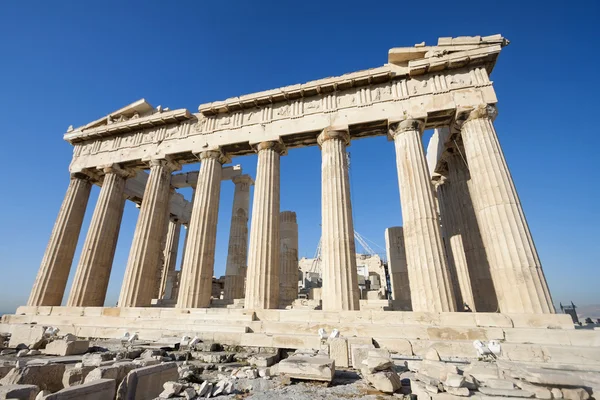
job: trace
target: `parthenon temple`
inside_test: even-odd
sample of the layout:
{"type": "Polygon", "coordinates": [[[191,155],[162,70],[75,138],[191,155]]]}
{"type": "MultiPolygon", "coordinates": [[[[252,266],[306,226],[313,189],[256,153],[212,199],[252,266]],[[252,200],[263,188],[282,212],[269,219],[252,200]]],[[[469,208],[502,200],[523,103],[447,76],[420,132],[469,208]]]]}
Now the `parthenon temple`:
{"type": "Polygon", "coordinates": [[[498,138],[512,133],[495,131],[498,100],[490,77],[500,53],[510,42],[501,35],[439,38],[437,45],[391,48],[384,66],[203,104],[195,111],[154,107],[143,99],[78,128],[70,127],[63,138],[73,146],[70,181],[28,302],[5,321],[65,325],[64,329],[96,337],[118,337],[125,327],[148,339],[191,332],[234,343],[268,342],[277,347],[304,347],[318,327],[339,327],[359,337],[370,336],[391,347],[400,346],[400,339],[411,341],[411,353],[417,353],[426,343],[495,338],[493,328],[572,328],[570,317],[555,311],[539,257],[498,138]],[[355,140],[384,135],[395,149],[402,226],[385,230],[390,294],[381,308],[366,307],[359,292],[347,149],[355,140]],[[280,159],[297,148],[319,145],[321,156],[321,251],[322,293],[319,305],[312,310],[298,306],[298,221],[294,210],[280,210],[280,159]],[[105,306],[107,289],[126,200],[139,204],[139,213],[117,307],[105,306]],[[213,291],[218,213],[221,207],[232,207],[232,212],[224,286],[220,296],[213,291]],[[80,232],[93,184],[102,187],[87,232],[80,232]],[[232,157],[257,154],[256,177],[244,173],[239,165],[229,165],[232,157]],[[233,204],[220,204],[221,185],[235,186],[233,204]],[[176,266],[182,226],[186,228],[181,267],[176,266]],[[80,233],[84,236],[80,259],[73,264],[80,233]],[[428,332],[408,332],[408,326],[427,324],[428,332]],[[200,163],[194,172],[179,172],[183,164],[200,163]],[[178,189],[192,187],[193,195],[186,200],[178,189]],[[427,144],[421,140],[425,130],[435,131],[427,144]],[[66,285],[73,266],[76,272],[69,291],[66,285]],[[398,328],[386,333],[381,324],[398,328]],[[60,321],[71,315],[69,324],[60,321]]]}

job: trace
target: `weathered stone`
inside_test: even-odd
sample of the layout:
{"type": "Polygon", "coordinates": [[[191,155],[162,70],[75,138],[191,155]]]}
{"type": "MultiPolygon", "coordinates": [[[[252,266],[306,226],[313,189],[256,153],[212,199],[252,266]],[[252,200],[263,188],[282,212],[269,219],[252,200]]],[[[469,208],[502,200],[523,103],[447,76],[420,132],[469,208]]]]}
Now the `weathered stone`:
{"type": "Polygon", "coordinates": [[[95,381],[72,387],[61,390],[46,397],[44,400],[100,400],[113,399],[115,395],[116,387],[115,381],[111,379],[101,379],[95,381]]]}
{"type": "Polygon", "coordinates": [[[458,370],[455,365],[450,364],[438,361],[423,360],[419,369],[419,372],[423,374],[431,377],[443,382],[447,379],[448,374],[458,374],[458,370]]]}
{"type": "Polygon", "coordinates": [[[208,381],[204,381],[200,386],[195,388],[197,396],[201,397],[206,395],[208,393],[212,393],[212,388],[213,384],[208,381]]]}
{"type": "Polygon", "coordinates": [[[163,384],[163,389],[164,389],[159,395],[160,398],[169,398],[173,397],[177,395],[183,390],[184,386],[181,383],[175,382],[170,381],[163,384]]]}
{"type": "Polygon", "coordinates": [[[376,350],[370,350],[367,355],[366,359],[362,361],[364,367],[370,373],[374,373],[377,371],[384,371],[389,369],[393,367],[393,363],[387,350],[378,349],[376,350]]]}
{"type": "Polygon", "coordinates": [[[511,390],[515,388],[515,386],[512,381],[503,379],[497,379],[492,378],[488,379],[485,379],[483,382],[484,385],[490,388],[495,389],[511,390]]]}
{"type": "Polygon", "coordinates": [[[329,356],[334,360],[336,367],[349,367],[348,343],[346,339],[337,337],[338,338],[332,338],[328,340],[329,348],[329,356]]]}
{"type": "Polygon", "coordinates": [[[43,326],[35,325],[30,325],[10,325],[10,331],[11,335],[8,347],[15,348],[20,344],[22,344],[31,349],[39,349],[43,342],[45,343],[44,335],[45,329],[43,326]]]}
{"type": "Polygon", "coordinates": [[[515,397],[530,398],[535,396],[535,394],[527,391],[515,389],[495,389],[487,387],[481,386],[478,390],[483,394],[493,396],[511,397],[515,397]]]}
{"type": "Polygon", "coordinates": [[[102,362],[112,360],[115,358],[116,354],[113,352],[98,352],[96,353],[92,353],[83,355],[82,360],[82,364],[85,366],[94,366],[99,367],[102,362]]]}
{"type": "Polygon", "coordinates": [[[13,368],[5,377],[0,380],[0,385],[27,384],[36,385],[42,390],[48,390],[52,392],[55,392],[63,388],[62,379],[65,369],[65,364],[47,364],[49,365],[27,366],[23,368],[13,368]]]}
{"type": "Polygon", "coordinates": [[[187,388],[180,393],[186,400],[190,400],[196,397],[196,392],[194,388],[187,388]]]}
{"type": "Polygon", "coordinates": [[[333,360],[322,356],[308,357],[296,355],[297,356],[292,356],[278,363],[279,373],[297,379],[307,380],[330,381],[332,380],[335,372],[335,365],[333,360]]]}
{"type": "Polygon", "coordinates": [[[465,381],[465,380],[464,376],[458,374],[452,373],[448,373],[445,382],[444,380],[444,385],[445,387],[454,388],[458,388],[462,387],[465,381]]]}
{"type": "Polygon", "coordinates": [[[464,369],[464,374],[472,376],[479,381],[483,381],[487,379],[497,379],[499,376],[498,369],[497,365],[488,363],[472,363],[464,369]]]}
{"type": "Polygon", "coordinates": [[[563,397],[563,398],[567,400],[586,400],[590,398],[589,394],[585,389],[581,388],[563,388],[561,389],[563,397]]]}
{"type": "Polygon", "coordinates": [[[60,356],[77,355],[86,353],[89,347],[89,340],[81,340],[69,341],[61,340],[57,340],[52,342],[48,343],[45,349],[45,354],[56,355],[60,356]]]}
{"type": "Polygon", "coordinates": [[[35,400],[42,400],[47,396],[51,394],[51,392],[46,390],[43,390],[39,392],[35,398],[35,400]]]}
{"type": "Polygon", "coordinates": [[[252,365],[259,367],[269,367],[275,364],[279,360],[278,354],[264,353],[258,353],[253,355],[248,358],[248,362],[252,365]]]}
{"type": "Polygon", "coordinates": [[[376,347],[371,344],[350,344],[351,354],[351,360],[353,368],[359,369],[363,366],[362,362],[368,357],[368,352],[376,347]]]}
{"type": "Polygon", "coordinates": [[[36,385],[28,384],[11,384],[9,385],[4,385],[0,386],[0,399],[4,400],[5,399],[34,400],[35,399],[40,390],[36,385]]]}
{"type": "Polygon", "coordinates": [[[10,365],[6,365],[4,366],[0,366],[0,379],[4,378],[13,368],[14,367],[10,365]]]}
{"type": "Polygon", "coordinates": [[[27,355],[28,356],[34,356],[42,354],[43,353],[39,350],[28,350],[27,355]]]}
{"type": "Polygon", "coordinates": [[[62,380],[63,386],[66,388],[83,384],[87,376],[90,372],[96,368],[92,366],[84,366],[80,367],[76,367],[69,369],[65,370],[62,380]]]}
{"type": "Polygon", "coordinates": [[[551,390],[552,398],[555,399],[562,399],[563,397],[563,395],[561,389],[557,388],[552,388],[551,390]]]}
{"type": "Polygon", "coordinates": [[[515,381],[516,386],[523,390],[534,393],[536,398],[540,399],[549,400],[553,398],[552,393],[548,388],[541,386],[530,384],[526,382],[520,381],[515,381]]]}
{"type": "Polygon", "coordinates": [[[418,400],[429,400],[431,399],[431,395],[426,389],[426,385],[416,380],[412,379],[411,380],[411,386],[410,384],[412,394],[416,395],[418,400]]]}
{"type": "Polygon", "coordinates": [[[365,374],[365,379],[374,387],[378,390],[385,393],[393,393],[401,388],[402,385],[399,376],[393,371],[382,371],[374,373],[369,373],[365,374]]]}
{"type": "Polygon", "coordinates": [[[253,369],[248,369],[244,371],[245,377],[248,379],[256,379],[258,376],[258,372],[257,370],[252,368],[253,369]]]}
{"type": "Polygon", "coordinates": [[[467,397],[471,394],[468,388],[464,387],[447,387],[445,388],[448,393],[456,396],[467,397]]]}
{"type": "Polygon", "coordinates": [[[84,380],[85,384],[91,382],[95,380],[104,379],[115,379],[117,386],[127,376],[129,372],[138,367],[137,365],[132,362],[118,362],[108,366],[104,366],[98,367],[88,373],[84,380]]]}
{"type": "Polygon", "coordinates": [[[432,347],[428,349],[424,357],[424,359],[434,361],[440,361],[440,357],[436,349],[432,347]]]}
{"type": "Polygon", "coordinates": [[[17,351],[16,357],[20,358],[28,355],[29,350],[25,349],[24,349],[17,351]]]}
{"type": "Polygon", "coordinates": [[[163,383],[170,381],[174,381],[178,379],[178,372],[176,363],[170,362],[152,366],[139,368],[131,371],[121,383],[118,388],[117,393],[117,400],[142,400],[157,397],[163,390],[163,383]]]}

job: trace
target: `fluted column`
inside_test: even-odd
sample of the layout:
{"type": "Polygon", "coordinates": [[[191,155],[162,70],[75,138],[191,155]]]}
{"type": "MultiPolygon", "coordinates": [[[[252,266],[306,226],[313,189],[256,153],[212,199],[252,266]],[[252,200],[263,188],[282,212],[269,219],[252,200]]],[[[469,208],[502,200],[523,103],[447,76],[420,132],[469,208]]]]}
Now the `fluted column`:
{"type": "Polygon", "coordinates": [[[51,234],[50,238],[28,301],[28,306],[60,306],[63,298],[79,236],[92,185],[88,177],[82,174],[73,174],[51,234]]]}
{"type": "Polygon", "coordinates": [[[550,294],[537,252],[518,196],[492,122],[496,114],[495,106],[483,105],[472,110],[467,110],[462,117],[466,116],[461,132],[471,176],[474,200],[478,221],[490,264],[492,276],[496,290],[500,311],[506,313],[555,313],[550,294]]]}
{"type": "Polygon", "coordinates": [[[388,272],[390,277],[392,294],[394,302],[394,311],[411,311],[412,309],[410,288],[403,232],[403,227],[390,227],[385,230],[385,234],[386,250],[388,262],[388,272]]]}
{"type": "Polygon", "coordinates": [[[121,224],[125,201],[124,191],[126,179],[134,175],[131,171],[124,170],[115,165],[103,168],[105,174],[101,189],[83,247],[67,304],[69,306],[103,306],[105,299],[121,224]]]}
{"type": "Polygon", "coordinates": [[[449,312],[456,310],[455,300],[453,295],[447,263],[442,240],[437,212],[421,139],[421,122],[414,119],[406,119],[399,122],[390,123],[390,134],[394,139],[399,183],[405,245],[413,311],[449,312]]]}
{"type": "Polygon", "coordinates": [[[352,310],[359,310],[359,293],[357,273],[354,234],[346,148],[350,143],[350,138],[347,130],[337,130],[327,128],[319,135],[318,142],[321,148],[322,162],[322,240],[321,246],[323,287],[322,294],[323,310],[329,311],[352,310]]]}
{"type": "Polygon", "coordinates": [[[466,305],[471,311],[477,311],[476,305],[474,299],[472,285],[463,242],[464,238],[459,228],[461,208],[460,199],[456,192],[457,190],[457,184],[443,177],[436,183],[436,189],[439,206],[441,221],[441,230],[445,243],[445,247],[448,258],[448,263],[458,311],[464,311],[466,305]]]}
{"type": "Polygon", "coordinates": [[[189,226],[185,255],[180,281],[177,308],[200,308],[209,307],[212,290],[212,279],[214,271],[214,262],[222,167],[227,160],[220,151],[207,151],[200,153],[201,163],[189,226]]]}
{"type": "Polygon", "coordinates": [[[149,306],[154,295],[158,271],[160,267],[162,246],[167,227],[171,173],[179,166],[164,160],[150,160],[150,172],[143,197],[125,274],[121,290],[119,302],[119,307],[138,307],[149,306]]]}
{"type": "Polygon", "coordinates": [[[170,218],[168,225],[165,243],[163,250],[163,265],[161,271],[160,287],[159,291],[158,298],[163,298],[165,291],[168,277],[171,272],[175,270],[177,258],[179,243],[181,228],[181,223],[175,218],[170,218]]]}
{"type": "Polygon", "coordinates": [[[235,185],[232,212],[226,269],[224,285],[224,299],[229,300],[244,298],[244,285],[247,262],[248,238],[249,202],[250,194],[250,187],[255,183],[249,175],[242,175],[232,178],[232,181],[235,185]]]}
{"type": "Polygon", "coordinates": [[[245,308],[252,309],[276,309],[279,305],[279,251],[280,173],[280,155],[285,151],[278,142],[263,142],[257,145],[258,161],[254,193],[246,283],[245,300],[245,308]]]}
{"type": "Polygon", "coordinates": [[[284,211],[280,213],[280,304],[283,306],[291,305],[298,297],[298,226],[296,218],[296,213],[292,211],[284,211]]]}
{"type": "MultiPolygon", "coordinates": [[[[452,153],[448,153],[443,157],[448,169],[447,176],[447,181],[444,185],[451,184],[450,189],[455,206],[452,211],[456,221],[448,226],[453,235],[460,235],[470,279],[474,304],[473,310],[480,312],[498,312],[498,303],[495,290],[491,276],[489,263],[474,210],[469,186],[471,179],[464,155],[464,149],[455,148],[452,153]]],[[[445,217],[442,216],[442,224],[445,217]]]]}

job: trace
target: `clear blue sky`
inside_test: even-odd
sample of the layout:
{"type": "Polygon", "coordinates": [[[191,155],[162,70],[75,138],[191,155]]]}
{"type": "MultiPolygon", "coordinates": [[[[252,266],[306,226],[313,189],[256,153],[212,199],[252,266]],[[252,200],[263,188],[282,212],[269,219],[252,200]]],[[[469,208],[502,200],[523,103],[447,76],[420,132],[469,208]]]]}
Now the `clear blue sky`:
{"type": "MultiPolygon", "coordinates": [[[[87,123],[140,98],[162,107],[195,109],[202,103],[383,65],[389,48],[420,43],[435,44],[440,36],[504,34],[512,44],[503,50],[492,76],[499,99],[499,115],[496,126],[546,273],[555,303],[573,300],[577,303],[600,303],[598,292],[600,249],[599,187],[596,174],[600,141],[595,119],[599,111],[599,66],[598,1],[559,1],[410,2],[346,1],[232,1],[226,2],[166,1],[37,1],[2,2],[0,6],[0,122],[2,158],[0,204],[0,311],[9,311],[26,302],[68,182],[72,147],[61,139],[68,126],[87,123]]],[[[351,181],[356,231],[383,246],[384,228],[402,224],[393,146],[382,137],[355,141],[350,148],[352,163],[351,181]]],[[[282,160],[281,209],[298,212],[301,255],[312,256],[320,235],[320,152],[315,147],[290,151],[282,160]]],[[[106,304],[116,303],[136,221],[137,209],[129,203],[125,211],[106,304]]],[[[224,273],[233,187],[230,182],[223,184],[217,243],[216,275],[224,273]]],[[[233,159],[254,176],[256,156],[233,159]]],[[[90,199],[80,247],[99,192],[95,188],[90,199]]],[[[76,252],[71,278],[80,255],[76,252]]]]}

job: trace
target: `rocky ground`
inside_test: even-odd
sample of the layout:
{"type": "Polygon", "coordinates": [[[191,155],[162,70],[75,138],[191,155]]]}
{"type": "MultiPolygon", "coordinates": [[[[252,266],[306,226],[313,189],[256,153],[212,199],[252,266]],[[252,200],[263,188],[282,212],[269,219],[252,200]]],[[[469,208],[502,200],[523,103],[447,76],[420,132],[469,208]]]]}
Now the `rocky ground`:
{"type": "Polygon", "coordinates": [[[216,343],[206,343],[189,338],[160,343],[143,342],[131,337],[120,340],[83,340],[70,335],[63,336],[41,326],[10,334],[0,334],[0,398],[33,399],[134,399],[173,398],[194,399],[207,398],[290,399],[379,399],[404,397],[421,400],[459,400],[463,397],[491,400],[495,398],[507,400],[521,398],[587,400],[600,385],[600,373],[571,366],[555,369],[497,361],[492,357],[486,360],[441,360],[435,349],[430,349],[424,359],[403,359],[370,345],[357,347],[340,354],[332,341],[324,340],[320,349],[296,351],[271,348],[229,346],[216,343]],[[339,367],[350,364],[356,367],[339,367]]]}

